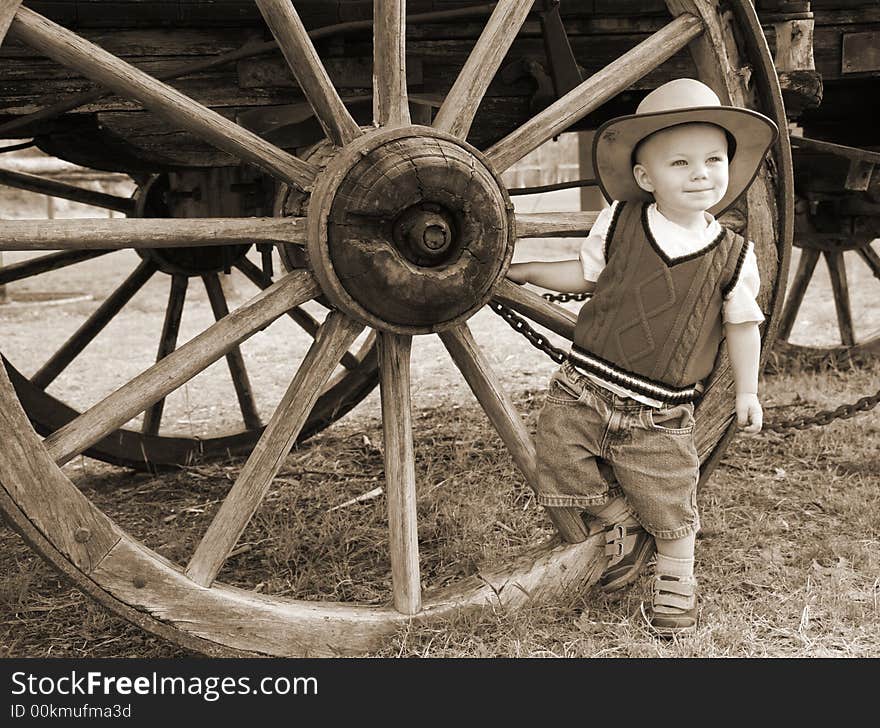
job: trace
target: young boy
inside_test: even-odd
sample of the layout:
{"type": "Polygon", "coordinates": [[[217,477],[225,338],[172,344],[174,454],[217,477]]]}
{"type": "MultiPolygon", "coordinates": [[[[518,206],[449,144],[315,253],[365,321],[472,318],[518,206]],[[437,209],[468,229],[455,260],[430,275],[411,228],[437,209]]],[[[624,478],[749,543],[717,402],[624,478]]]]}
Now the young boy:
{"type": "Polygon", "coordinates": [[[700,465],[694,441],[694,406],[725,337],[735,382],[737,421],[746,433],[758,433],[763,421],[757,393],[762,312],[756,301],[760,281],[752,244],[714,220],[748,188],[778,131],[772,121],[750,110],[722,106],[715,93],[699,81],[681,78],[658,87],[643,100],[635,114],[610,120],[597,131],[593,149],[599,184],[612,205],[601,213],[575,260],[512,264],[508,278],[562,292],[593,292],[579,314],[569,358],[554,375],[538,422],[539,502],[546,506],[583,507],[586,519],[604,524],[609,565],[599,581],[604,592],[619,589],[633,582],[657,549],[650,620],[655,632],[665,636],[696,630],[697,599],[693,546],[699,526],[695,497],[700,465]]]}

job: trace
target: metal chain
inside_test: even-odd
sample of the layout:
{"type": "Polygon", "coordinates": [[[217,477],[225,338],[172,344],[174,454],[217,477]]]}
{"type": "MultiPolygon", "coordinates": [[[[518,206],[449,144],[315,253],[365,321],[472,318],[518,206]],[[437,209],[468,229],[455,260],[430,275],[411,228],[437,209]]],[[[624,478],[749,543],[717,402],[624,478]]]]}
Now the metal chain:
{"type": "MultiPolygon", "coordinates": [[[[766,432],[784,432],[791,429],[803,430],[815,426],[824,426],[838,419],[849,419],[858,414],[870,411],[880,404],[880,389],[874,395],[862,397],[854,403],[841,405],[833,410],[823,410],[809,417],[803,416],[787,420],[765,422],[762,429],[766,432]]],[[[492,310],[501,317],[516,331],[523,335],[532,345],[546,354],[560,365],[567,357],[567,353],[551,344],[546,337],[533,329],[525,320],[510,309],[495,301],[490,301],[489,305],[492,310]]],[[[584,294],[543,294],[547,300],[556,300],[564,302],[571,300],[583,300],[588,296],[584,294]]]]}
{"type": "Polygon", "coordinates": [[[567,352],[553,346],[543,335],[533,329],[525,320],[510,309],[495,301],[490,301],[489,306],[493,311],[504,319],[513,329],[520,333],[534,346],[545,353],[559,365],[568,357],[567,352]]]}
{"type": "Polygon", "coordinates": [[[844,404],[833,410],[824,410],[808,417],[804,416],[782,421],[774,421],[763,425],[763,431],[783,432],[790,429],[802,430],[814,426],[824,426],[837,419],[848,419],[858,414],[870,411],[880,403],[880,389],[874,395],[862,397],[853,404],[844,404]]]}
{"type": "Polygon", "coordinates": [[[579,293],[575,294],[563,293],[554,294],[550,293],[545,293],[541,296],[547,300],[553,302],[566,303],[572,301],[584,301],[591,297],[591,294],[585,293],[579,293]]]}

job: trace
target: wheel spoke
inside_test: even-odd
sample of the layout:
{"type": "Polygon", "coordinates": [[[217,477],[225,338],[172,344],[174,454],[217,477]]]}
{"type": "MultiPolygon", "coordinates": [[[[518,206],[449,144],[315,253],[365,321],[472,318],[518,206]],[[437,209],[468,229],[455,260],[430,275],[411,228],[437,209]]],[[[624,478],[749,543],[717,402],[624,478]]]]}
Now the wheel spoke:
{"type": "MultiPolygon", "coordinates": [[[[272,285],[272,280],[256,265],[246,258],[244,258],[234,265],[253,283],[263,291],[272,285]]],[[[301,308],[297,307],[288,311],[287,315],[314,339],[320,326],[320,322],[301,308]]],[[[360,360],[350,352],[346,352],[342,357],[340,363],[349,370],[354,370],[360,366],[360,360]]]]}
{"type": "MultiPolygon", "coordinates": [[[[440,338],[511,454],[516,464],[533,490],[537,490],[536,457],[534,443],[513,403],[492,372],[489,364],[466,325],[461,326],[439,333],[440,338]]],[[[584,525],[577,513],[571,509],[548,509],[550,516],[563,538],[570,542],[583,541],[586,535],[584,525]]]]}
{"type": "MultiPolygon", "coordinates": [[[[173,352],[176,348],[188,284],[188,276],[174,274],[172,278],[170,287],[169,298],[156,360],[158,362],[173,352]]],[[[165,401],[164,396],[145,412],[142,428],[142,433],[146,435],[155,435],[159,432],[165,401]]]]}
{"type": "Polygon", "coordinates": [[[259,166],[268,172],[304,191],[310,187],[318,171],[316,167],[295,157],[185,95],[40,15],[26,8],[20,8],[9,30],[20,40],[65,66],[69,67],[127,97],[135,99],[147,108],[171,122],[199,136],[220,149],[259,166]]]}
{"type": "Polygon", "coordinates": [[[410,363],[411,337],[381,332],[377,337],[380,367],[380,392],[382,411],[385,471],[394,603],[396,609],[405,614],[415,614],[421,609],[421,587],[419,565],[416,495],[410,381],[410,363]]]}
{"type": "Polygon", "coordinates": [[[557,135],[650,72],[683,48],[702,32],[702,22],[692,15],[683,14],[585,81],[513,132],[492,146],[486,153],[497,172],[501,172],[551,138],[557,135]]]}
{"type": "Polygon", "coordinates": [[[374,0],[373,13],[374,21],[373,94],[374,120],[379,126],[398,127],[410,124],[410,114],[407,93],[405,59],[406,37],[406,0],[374,0]]]}
{"type": "Polygon", "coordinates": [[[0,285],[6,284],[56,270],[105,255],[114,251],[106,250],[74,250],[49,254],[5,266],[0,267],[0,285]]]}
{"type": "Polygon", "coordinates": [[[499,0],[481,35],[438,112],[433,125],[436,129],[447,132],[461,139],[466,139],[480,103],[488,87],[533,4],[535,0],[499,0]]]}
{"type": "MultiPolygon", "coordinates": [[[[234,346],[226,354],[226,359],[237,397],[245,426],[249,429],[259,429],[263,424],[258,414],[245,364],[239,346],[234,346]]],[[[214,317],[217,322],[229,315],[228,305],[217,273],[210,273],[202,276],[214,317]]]]}
{"type": "Polygon", "coordinates": [[[44,389],[61,374],[64,370],[106,326],[121,310],[136,293],[141,289],[157,270],[156,264],[144,260],[115,291],[114,290],[65,343],[31,378],[31,383],[37,387],[44,389]]]}
{"type": "Polygon", "coordinates": [[[829,270],[842,345],[851,347],[855,345],[855,338],[850,303],[845,265],[842,252],[830,252],[823,252],[829,270]]]}
{"type": "Polygon", "coordinates": [[[517,238],[571,237],[586,236],[595,223],[599,214],[598,210],[578,212],[524,213],[516,213],[516,224],[517,238]]]}
{"type": "Polygon", "coordinates": [[[778,337],[782,340],[787,340],[790,335],[805,294],[819,258],[819,251],[809,248],[802,248],[797,270],[793,281],[788,293],[780,319],[778,331],[778,337]]]}
{"type": "Polygon", "coordinates": [[[0,3],[0,42],[1,44],[13,19],[21,4],[22,0],[2,0],[0,3]]]}
{"type": "Polygon", "coordinates": [[[60,465],[91,446],[141,412],[179,387],[222,356],[231,348],[265,327],[289,309],[319,295],[320,289],[312,274],[304,271],[297,271],[284,276],[270,288],[258,295],[139,375],[44,440],[49,455],[60,465]]]}
{"type": "Polygon", "coordinates": [[[317,118],[331,142],[338,146],[343,146],[361,135],[361,131],[339,96],[330,79],[298,14],[290,0],[256,0],[257,5],[281,50],[301,89],[314,110],[317,118]]]}
{"type": "Polygon", "coordinates": [[[492,299],[528,317],[537,323],[571,341],[573,337],[575,324],[577,320],[576,314],[560,306],[553,304],[538,294],[517,284],[504,280],[498,285],[492,299]]]}
{"type": "Polygon", "coordinates": [[[856,251],[868,266],[872,272],[874,276],[880,279],[880,256],[871,248],[871,243],[867,243],[864,245],[859,247],[856,251]]]}
{"type": "Polygon", "coordinates": [[[129,215],[133,214],[135,207],[135,202],[131,199],[103,193],[48,179],[35,175],[0,169],[0,185],[21,189],[97,207],[113,210],[129,215]]]}
{"type": "Polygon", "coordinates": [[[305,218],[201,218],[195,219],[145,218],[103,219],[43,220],[4,220],[0,230],[0,250],[40,250],[146,248],[189,247],[259,243],[304,242],[307,235],[305,218]]]}
{"type": "Polygon", "coordinates": [[[347,350],[364,326],[335,311],[330,315],[309,350],[265,430],[194,553],[186,569],[187,576],[199,585],[207,587],[211,584],[268,490],[319,395],[321,389],[331,374],[342,353],[347,350]]]}

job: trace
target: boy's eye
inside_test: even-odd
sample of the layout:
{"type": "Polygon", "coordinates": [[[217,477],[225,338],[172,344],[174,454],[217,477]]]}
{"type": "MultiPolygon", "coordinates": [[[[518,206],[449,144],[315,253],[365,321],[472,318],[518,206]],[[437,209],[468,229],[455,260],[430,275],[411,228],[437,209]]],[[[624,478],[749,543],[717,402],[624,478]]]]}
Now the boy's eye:
{"type": "Polygon", "coordinates": [[[677,160],[672,161],[672,166],[686,166],[688,161],[681,159],[677,160]]]}
{"type": "Polygon", "coordinates": [[[716,155],[712,155],[714,156],[709,157],[707,161],[714,162],[719,162],[723,161],[723,157],[716,155]]]}

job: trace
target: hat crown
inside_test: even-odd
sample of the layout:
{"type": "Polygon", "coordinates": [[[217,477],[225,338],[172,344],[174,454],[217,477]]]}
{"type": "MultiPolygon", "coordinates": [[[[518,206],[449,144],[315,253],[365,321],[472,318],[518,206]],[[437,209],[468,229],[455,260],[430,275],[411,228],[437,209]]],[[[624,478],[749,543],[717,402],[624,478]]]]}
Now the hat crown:
{"type": "Polygon", "coordinates": [[[644,114],[659,113],[697,107],[721,107],[721,101],[715,92],[705,84],[697,80],[684,78],[670,81],[658,87],[649,93],[637,107],[636,114],[644,114]]]}

